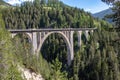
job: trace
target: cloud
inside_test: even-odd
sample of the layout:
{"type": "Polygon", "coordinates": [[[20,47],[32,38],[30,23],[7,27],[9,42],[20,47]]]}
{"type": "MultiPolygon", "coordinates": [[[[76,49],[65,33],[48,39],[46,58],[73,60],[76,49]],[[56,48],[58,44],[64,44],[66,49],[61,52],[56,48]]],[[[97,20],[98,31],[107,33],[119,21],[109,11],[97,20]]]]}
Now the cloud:
{"type": "Polygon", "coordinates": [[[35,1],[33,0],[3,0],[6,2],[12,5],[19,4],[20,4],[25,1],[35,1]]]}
{"type": "Polygon", "coordinates": [[[23,2],[26,1],[35,1],[33,0],[19,0],[23,2]]]}
{"type": "Polygon", "coordinates": [[[16,4],[20,4],[21,3],[20,0],[5,0],[6,2],[12,5],[16,4]]]}

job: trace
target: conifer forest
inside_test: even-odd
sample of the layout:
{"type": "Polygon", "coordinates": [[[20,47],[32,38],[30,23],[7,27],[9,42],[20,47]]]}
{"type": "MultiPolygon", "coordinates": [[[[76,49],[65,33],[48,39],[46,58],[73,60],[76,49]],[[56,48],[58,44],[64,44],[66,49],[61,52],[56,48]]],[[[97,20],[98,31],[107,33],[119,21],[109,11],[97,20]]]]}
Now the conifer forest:
{"type": "MultiPolygon", "coordinates": [[[[114,25],[103,20],[96,18],[95,18],[88,12],[86,12],[82,9],[74,7],[69,6],[58,0],[35,0],[32,2],[28,2],[30,1],[25,2],[20,5],[12,6],[8,4],[1,0],[0,3],[0,80],[24,80],[21,75],[21,73],[18,69],[18,65],[22,66],[22,67],[30,69],[35,72],[41,74],[44,79],[45,80],[120,80],[120,34],[119,30],[115,31],[113,27],[118,26],[119,28],[119,21],[115,23],[118,24],[118,25],[114,25]],[[82,34],[82,42],[80,48],[78,45],[78,40],[77,33],[74,33],[73,39],[74,43],[74,60],[73,60],[71,65],[69,67],[67,64],[67,47],[65,42],[61,36],[62,35],[57,34],[53,34],[48,37],[45,41],[38,56],[34,55],[33,54],[31,50],[32,50],[32,45],[29,41],[27,36],[25,34],[21,34],[21,33],[12,38],[8,29],[39,29],[43,28],[53,28],[57,29],[62,28],[97,28],[92,35],[90,32],[87,40],[84,34],[82,34]]],[[[117,20],[117,18],[114,19],[117,20]]]]}

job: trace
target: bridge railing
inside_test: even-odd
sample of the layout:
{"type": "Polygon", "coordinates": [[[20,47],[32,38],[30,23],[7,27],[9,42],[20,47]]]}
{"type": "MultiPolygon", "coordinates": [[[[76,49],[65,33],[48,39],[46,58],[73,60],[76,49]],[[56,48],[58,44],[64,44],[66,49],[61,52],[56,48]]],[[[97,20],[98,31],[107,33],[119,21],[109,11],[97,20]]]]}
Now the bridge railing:
{"type": "Polygon", "coordinates": [[[43,28],[41,29],[8,29],[8,31],[12,32],[10,33],[23,32],[37,32],[50,31],[81,31],[90,30],[94,30],[98,28],[55,28],[57,29],[51,28],[43,28]]]}

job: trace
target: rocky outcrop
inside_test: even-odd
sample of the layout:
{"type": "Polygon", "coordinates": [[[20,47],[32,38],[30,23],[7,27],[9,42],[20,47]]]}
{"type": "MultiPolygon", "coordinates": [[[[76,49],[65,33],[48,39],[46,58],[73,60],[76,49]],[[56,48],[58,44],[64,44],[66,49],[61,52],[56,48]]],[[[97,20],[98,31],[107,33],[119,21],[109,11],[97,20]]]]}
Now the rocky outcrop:
{"type": "Polygon", "coordinates": [[[19,68],[19,69],[23,78],[23,79],[28,80],[44,80],[41,75],[34,72],[29,69],[24,68],[20,67],[19,68]]]}

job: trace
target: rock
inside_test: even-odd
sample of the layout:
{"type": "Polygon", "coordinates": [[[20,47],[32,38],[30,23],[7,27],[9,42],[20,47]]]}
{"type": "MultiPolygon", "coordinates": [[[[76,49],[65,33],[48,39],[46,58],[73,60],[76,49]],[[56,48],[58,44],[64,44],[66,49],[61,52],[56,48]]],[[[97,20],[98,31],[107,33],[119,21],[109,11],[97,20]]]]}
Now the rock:
{"type": "Polygon", "coordinates": [[[41,75],[34,72],[31,72],[29,69],[23,68],[19,66],[19,71],[21,71],[21,76],[22,74],[23,79],[30,80],[44,80],[41,75]]]}

